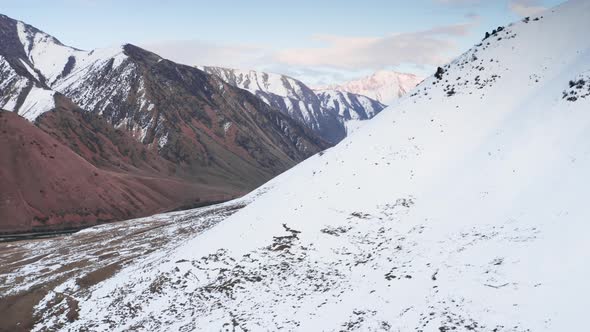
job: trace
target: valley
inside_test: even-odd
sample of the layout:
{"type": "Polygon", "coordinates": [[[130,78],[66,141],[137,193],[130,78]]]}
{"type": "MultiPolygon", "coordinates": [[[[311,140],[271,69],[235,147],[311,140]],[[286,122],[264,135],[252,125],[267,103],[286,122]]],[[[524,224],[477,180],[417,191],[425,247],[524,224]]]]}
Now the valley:
{"type": "MultiPolygon", "coordinates": [[[[485,332],[576,331],[584,329],[588,286],[589,187],[585,184],[590,166],[590,41],[585,35],[590,28],[590,1],[570,0],[551,7],[511,1],[493,9],[519,18],[479,34],[474,44],[448,62],[437,56],[428,78],[383,70],[372,76],[313,89],[294,77],[257,70],[179,64],[130,44],[105,57],[68,48],[59,70],[48,71],[33,58],[19,56],[31,49],[12,35],[10,52],[0,47],[5,64],[0,66],[1,91],[20,91],[1,100],[8,112],[0,112],[0,152],[11,157],[0,160],[0,224],[30,229],[28,222],[63,225],[84,215],[83,230],[69,235],[0,243],[0,331],[402,331],[427,332],[470,331],[485,332]],[[47,105],[38,89],[54,93],[52,110],[28,106],[47,105]],[[220,201],[224,202],[179,212],[172,209],[220,201]],[[80,72],[88,79],[54,83],[80,72]],[[77,71],[75,63],[94,63],[77,71]],[[164,198],[172,208],[160,210],[164,198]]],[[[440,36],[463,37],[485,18],[460,11],[466,3],[436,2],[423,6],[458,12],[470,23],[377,37],[314,35],[312,48],[283,48],[278,54],[286,62],[309,65],[315,73],[325,66],[325,58],[344,69],[368,60],[374,51],[382,51],[375,63],[397,56],[395,50],[411,53],[425,45],[456,45],[440,36]]],[[[29,27],[29,40],[42,39],[63,50],[61,43],[29,27]]],[[[469,7],[483,9],[498,4],[470,2],[469,7]]],[[[0,38],[11,25],[23,23],[4,20],[0,38]]]]}

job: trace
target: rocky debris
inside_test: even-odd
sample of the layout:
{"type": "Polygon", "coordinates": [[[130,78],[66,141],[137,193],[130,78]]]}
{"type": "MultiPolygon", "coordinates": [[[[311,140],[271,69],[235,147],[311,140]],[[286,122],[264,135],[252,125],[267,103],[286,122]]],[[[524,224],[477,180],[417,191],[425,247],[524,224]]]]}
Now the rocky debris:
{"type": "Polygon", "coordinates": [[[584,74],[580,75],[575,79],[569,81],[567,89],[563,91],[562,95],[562,99],[564,99],[570,102],[575,102],[579,99],[584,99],[590,96],[590,76],[589,72],[584,74]]]}

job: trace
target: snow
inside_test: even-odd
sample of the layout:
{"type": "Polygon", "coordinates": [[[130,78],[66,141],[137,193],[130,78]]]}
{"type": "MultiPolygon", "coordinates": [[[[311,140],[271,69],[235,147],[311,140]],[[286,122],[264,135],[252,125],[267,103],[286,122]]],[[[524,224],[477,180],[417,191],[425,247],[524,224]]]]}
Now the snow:
{"type": "MultiPolygon", "coordinates": [[[[70,97],[75,102],[83,108],[90,111],[97,111],[101,113],[110,106],[117,103],[130,93],[132,87],[132,83],[138,75],[136,64],[124,61],[128,58],[123,52],[122,48],[113,48],[90,51],[87,55],[76,60],[76,67],[70,74],[63,78],[58,79],[52,86],[52,88],[70,97]],[[106,80],[109,79],[111,84],[105,84],[102,88],[97,90],[93,82],[96,80],[106,80]],[[102,76],[106,68],[110,68],[108,76],[102,76]]],[[[148,102],[145,96],[145,90],[141,84],[139,88],[140,97],[138,100],[144,107],[148,102]]]]}
{"type": "Polygon", "coordinates": [[[587,243],[590,187],[585,184],[590,163],[588,98],[570,101],[561,97],[571,81],[590,68],[590,41],[584,36],[589,27],[590,2],[571,1],[535,21],[514,23],[498,36],[473,48],[446,68],[442,79],[428,78],[411,95],[401,98],[335,147],[300,164],[251,194],[250,205],[174,250],[145,257],[145,263],[132,264],[79,298],[80,318],[67,329],[118,330],[124,328],[146,330],[364,330],[573,331],[586,324],[585,307],[590,291],[587,278],[590,255],[587,243]],[[474,82],[475,70],[483,77],[499,76],[483,84],[474,82]],[[483,59],[485,69],[475,69],[483,59]]]}
{"type": "Polygon", "coordinates": [[[225,122],[223,126],[224,134],[227,134],[228,130],[232,127],[233,124],[230,122],[225,122]]]}
{"type": "Polygon", "coordinates": [[[21,63],[29,73],[30,74],[35,78],[39,77],[38,76],[36,72],[23,60],[21,59],[20,61],[21,63]]]}
{"type": "Polygon", "coordinates": [[[334,90],[353,93],[366,96],[388,105],[396,100],[410,91],[424,79],[412,74],[404,73],[400,73],[392,71],[380,70],[370,76],[346,82],[342,84],[332,85],[314,88],[316,91],[321,92],[327,90],[334,90]]]}
{"type": "Polygon", "coordinates": [[[19,39],[25,50],[26,52],[29,48],[30,43],[29,39],[29,35],[27,31],[26,32],[26,27],[24,23],[19,21],[17,24],[17,32],[19,39]]]}
{"type": "MultiPolygon", "coordinates": [[[[21,22],[17,21],[17,33],[26,53],[28,62],[21,58],[21,62],[33,77],[46,84],[53,90],[71,96],[74,101],[83,108],[91,111],[100,106],[99,113],[112,104],[115,96],[129,93],[130,86],[129,82],[134,72],[132,66],[124,66],[127,58],[123,51],[123,46],[118,47],[84,51],[63,45],[53,37],[21,22]],[[91,81],[101,74],[107,66],[112,66],[111,70],[121,72],[116,80],[117,86],[111,86],[110,91],[96,91],[91,81]],[[73,61],[73,65],[68,72],[64,71],[69,61],[73,61]],[[97,94],[106,95],[107,99],[95,98],[97,94]],[[28,63],[32,63],[33,69],[28,63]]],[[[26,114],[26,118],[33,122],[40,115],[53,107],[53,93],[39,88],[34,88],[22,109],[19,114],[26,114]]],[[[13,111],[16,104],[17,93],[12,92],[12,100],[4,101],[4,106],[13,111]]],[[[37,84],[33,82],[17,82],[11,81],[21,89],[25,86],[37,84]]]]}
{"type": "Polygon", "coordinates": [[[13,111],[16,106],[16,102],[19,94],[22,89],[26,84],[25,80],[18,75],[3,56],[0,56],[0,90],[4,91],[8,91],[12,90],[17,92],[10,95],[5,95],[0,98],[0,108],[11,111],[13,111]]]}
{"type": "Polygon", "coordinates": [[[54,96],[55,92],[51,90],[48,90],[36,87],[33,87],[27,96],[24,102],[18,111],[18,114],[30,121],[34,121],[40,115],[55,108],[54,96]]]}
{"type": "MultiPolygon", "coordinates": [[[[445,67],[441,80],[431,76],[410,93],[352,131],[339,145],[298,165],[242,199],[216,207],[163,215],[125,223],[100,226],[55,242],[33,241],[30,251],[43,256],[4,278],[14,291],[36,287],[56,279],[52,272],[83,257],[99,267],[110,263],[96,259],[96,248],[110,248],[131,262],[113,276],[84,291],[75,280],[91,271],[86,265],[55,285],[35,310],[38,318],[34,330],[141,330],[158,331],[181,330],[280,330],[440,331],[459,330],[488,331],[572,331],[586,325],[584,314],[590,291],[587,279],[590,251],[587,243],[590,187],[586,184],[590,165],[588,75],[590,68],[589,1],[574,0],[525,22],[518,22],[482,42],[445,67]],[[58,294],[66,294],[79,305],[78,319],[69,323],[64,302],[58,302],[58,294]],[[60,244],[82,249],[71,255],[53,255],[60,244]],[[86,245],[89,236],[104,237],[104,242],[86,245]],[[230,216],[231,206],[249,205],[230,216]],[[121,233],[130,235],[129,241],[121,241],[121,233]]],[[[83,89],[78,98],[82,101],[91,93],[101,93],[107,98],[129,91],[126,83],[134,77],[119,50],[92,53],[55,87],[83,89]],[[112,57],[122,73],[112,90],[95,92],[89,86],[76,86],[77,79],[97,73],[112,57]]],[[[31,118],[49,105],[52,92],[34,87],[23,106],[31,118]]],[[[2,85],[24,88],[27,82],[16,78],[0,61],[2,85]]],[[[342,102],[353,103],[354,97],[336,92],[342,102]]],[[[291,108],[310,105],[296,101],[291,108]]],[[[165,144],[166,136],[159,136],[158,145],[165,144]]],[[[268,86],[279,84],[276,79],[269,79],[268,86]]],[[[141,137],[146,128],[135,128],[141,137]]]]}
{"type": "Polygon", "coordinates": [[[308,87],[307,90],[303,83],[288,76],[272,73],[260,72],[252,70],[231,69],[216,67],[196,67],[199,69],[219,77],[226,82],[234,86],[247,90],[255,95],[261,92],[268,93],[285,98],[289,98],[299,100],[304,100],[310,97],[305,95],[311,91],[308,87]]]}
{"type": "Polygon", "coordinates": [[[322,91],[318,91],[317,94],[322,103],[322,107],[338,114],[342,118],[344,119],[343,122],[354,120],[358,121],[370,119],[386,107],[386,106],[365,96],[334,90],[326,90],[322,91]]]}
{"type": "MultiPolygon", "coordinates": [[[[11,91],[11,93],[7,94],[2,98],[0,98],[0,108],[17,113],[30,121],[34,121],[37,117],[45,112],[55,108],[54,95],[53,91],[40,88],[33,85],[34,83],[25,78],[18,75],[4,57],[0,56],[0,90],[5,91],[11,91]],[[18,97],[27,90],[30,85],[32,87],[26,96],[23,103],[17,109],[18,97]]],[[[21,62],[29,72],[35,77],[38,75],[25,62],[21,60],[21,62]]]]}
{"type": "MultiPolygon", "coordinates": [[[[49,84],[54,81],[62,71],[70,56],[80,55],[86,52],[65,46],[59,43],[53,37],[31,27],[19,21],[17,27],[19,38],[29,59],[37,70],[39,70],[48,81],[49,84]]],[[[34,74],[35,78],[38,75],[34,74]]]]}
{"type": "Polygon", "coordinates": [[[346,127],[347,135],[351,135],[354,131],[358,130],[364,123],[364,121],[360,120],[350,120],[345,123],[346,125],[346,127]]]}
{"type": "Polygon", "coordinates": [[[166,145],[168,141],[168,134],[166,134],[162,136],[158,139],[158,145],[159,149],[161,149],[166,146],[166,145]]]}

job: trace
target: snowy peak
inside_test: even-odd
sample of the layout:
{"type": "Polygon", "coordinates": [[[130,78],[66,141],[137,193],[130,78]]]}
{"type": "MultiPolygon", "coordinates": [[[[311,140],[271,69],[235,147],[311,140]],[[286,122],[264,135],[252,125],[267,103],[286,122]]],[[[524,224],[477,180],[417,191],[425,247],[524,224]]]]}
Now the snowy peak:
{"type": "Polygon", "coordinates": [[[326,140],[332,143],[337,143],[347,135],[347,122],[351,120],[366,120],[371,118],[386,107],[382,104],[365,96],[348,93],[325,92],[317,93],[302,82],[291,77],[284,75],[247,70],[232,69],[216,67],[198,67],[203,71],[217,76],[231,85],[247,90],[260,98],[266,103],[309,128],[326,140]]]}
{"type": "Polygon", "coordinates": [[[42,41],[46,43],[51,43],[63,46],[56,38],[52,37],[37,29],[20,21],[15,20],[4,15],[0,14],[0,38],[3,42],[0,45],[0,50],[4,56],[27,58],[31,48],[35,41],[42,41]]]}
{"type": "MultiPolygon", "coordinates": [[[[56,107],[52,96],[57,92],[68,95],[90,77],[102,72],[104,74],[121,66],[127,57],[124,53],[124,47],[84,51],[64,45],[56,38],[28,24],[0,15],[0,74],[3,80],[0,84],[3,93],[0,97],[0,107],[15,112],[33,122],[38,116],[56,107]]],[[[89,91],[84,96],[70,95],[82,107],[93,106],[90,97],[96,97],[96,93],[89,91]]],[[[113,97],[106,95],[107,100],[113,97]]]]}
{"type": "Polygon", "coordinates": [[[365,96],[347,92],[332,90],[324,90],[317,93],[323,107],[327,109],[333,109],[340,116],[346,120],[367,120],[372,118],[387,106],[378,101],[365,96]]]}
{"type": "Polygon", "coordinates": [[[271,93],[278,96],[300,100],[313,99],[313,91],[300,81],[285,75],[247,70],[234,69],[218,67],[197,67],[208,73],[213,74],[221,78],[228,83],[232,85],[249,91],[253,93],[262,92],[271,93]]]}
{"type": "Polygon", "coordinates": [[[17,21],[16,24],[17,33],[20,41],[26,54],[30,56],[31,52],[35,46],[42,45],[51,45],[57,47],[67,47],[58,40],[58,39],[32,26],[20,21],[17,21]]]}
{"type": "Polygon", "coordinates": [[[401,97],[411,90],[422,81],[422,78],[412,74],[381,70],[370,76],[356,80],[351,81],[338,85],[333,85],[315,88],[319,91],[328,90],[335,90],[348,92],[367,96],[385,104],[389,104],[401,97]]]}
{"type": "Polygon", "coordinates": [[[17,112],[22,116],[32,121],[41,114],[55,107],[53,96],[54,92],[48,87],[44,76],[33,64],[29,58],[30,38],[37,34],[45,36],[43,40],[53,41],[38,30],[3,15],[0,15],[0,89],[0,108],[17,112]]]}
{"type": "Polygon", "coordinates": [[[42,84],[47,85],[46,78],[52,76],[50,68],[56,66],[62,68],[61,63],[67,61],[67,56],[63,59],[65,54],[70,54],[78,50],[63,45],[58,39],[32,26],[20,21],[17,21],[2,15],[0,18],[0,23],[2,30],[0,37],[4,45],[0,50],[2,55],[19,59],[27,64],[31,69],[34,68],[36,72],[35,76],[42,84]],[[8,43],[3,42],[8,41],[8,43]]]}
{"type": "Polygon", "coordinates": [[[55,92],[65,93],[68,87],[79,83],[89,72],[99,70],[108,66],[119,66],[125,58],[122,48],[99,50],[89,52],[66,46],[56,38],[28,24],[0,15],[0,76],[2,80],[0,87],[3,93],[0,97],[0,107],[7,110],[14,111],[33,122],[38,116],[56,107],[53,98],[55,92]]]}

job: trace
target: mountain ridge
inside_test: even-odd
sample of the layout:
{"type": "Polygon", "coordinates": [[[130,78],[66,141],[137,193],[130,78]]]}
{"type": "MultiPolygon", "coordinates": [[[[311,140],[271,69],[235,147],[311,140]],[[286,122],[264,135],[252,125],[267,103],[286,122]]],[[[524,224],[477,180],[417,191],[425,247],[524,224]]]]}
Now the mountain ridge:
{"type": "MultiPolygon", "coordinates": [[[[223,192],[230,198],[247,192],[308,157],[328,147],[327,143],[303,126],[270,107],[250,93],[227,84],[220,79],[190,66],[180,65],[131,44],[125,44],[120,47],[85,51],[64,45],[55,38],[25,23],[0,16],[0,37],[8,42],[0,45],[0,108],[16,112],[55,138],[95,166],[129,174],[133,172],[148,172],[151,177],[170,178],[212,188],[212,193],[223,192]],[[94,116],[80,116],[80,109],[94,116]],[[136,159],[129,161],[130,153],[135,154],[136,159]],[[112,148],[116,141],[123,145],[112,148]],[[142,146],[130,142],[130,137],[142,146]]],[[[178,207],[178,203],[162,198],[161,211],[178,207]]],[[[195,198],[192,194],[178,201],[191,204],[195,198]]],[[[142,215],[135,210],[134,214],[126,214],[125,218],[142,215]]]]}
{"type": "Polygon", "coordinates": [[[327,92],[318,94],[302,82],[286,75],[249,70],[202,66],[198,68],[217,76],[229,84],[249,91],[260,98],[269,105],[279,110],[312,130],[321,137],[335,145],[346,136],[347,132],[346,122],[350,120],[366,120],[371,118],[386,106],[365,96],[351,94],[346,96],[339,95],[327,92]]]}

